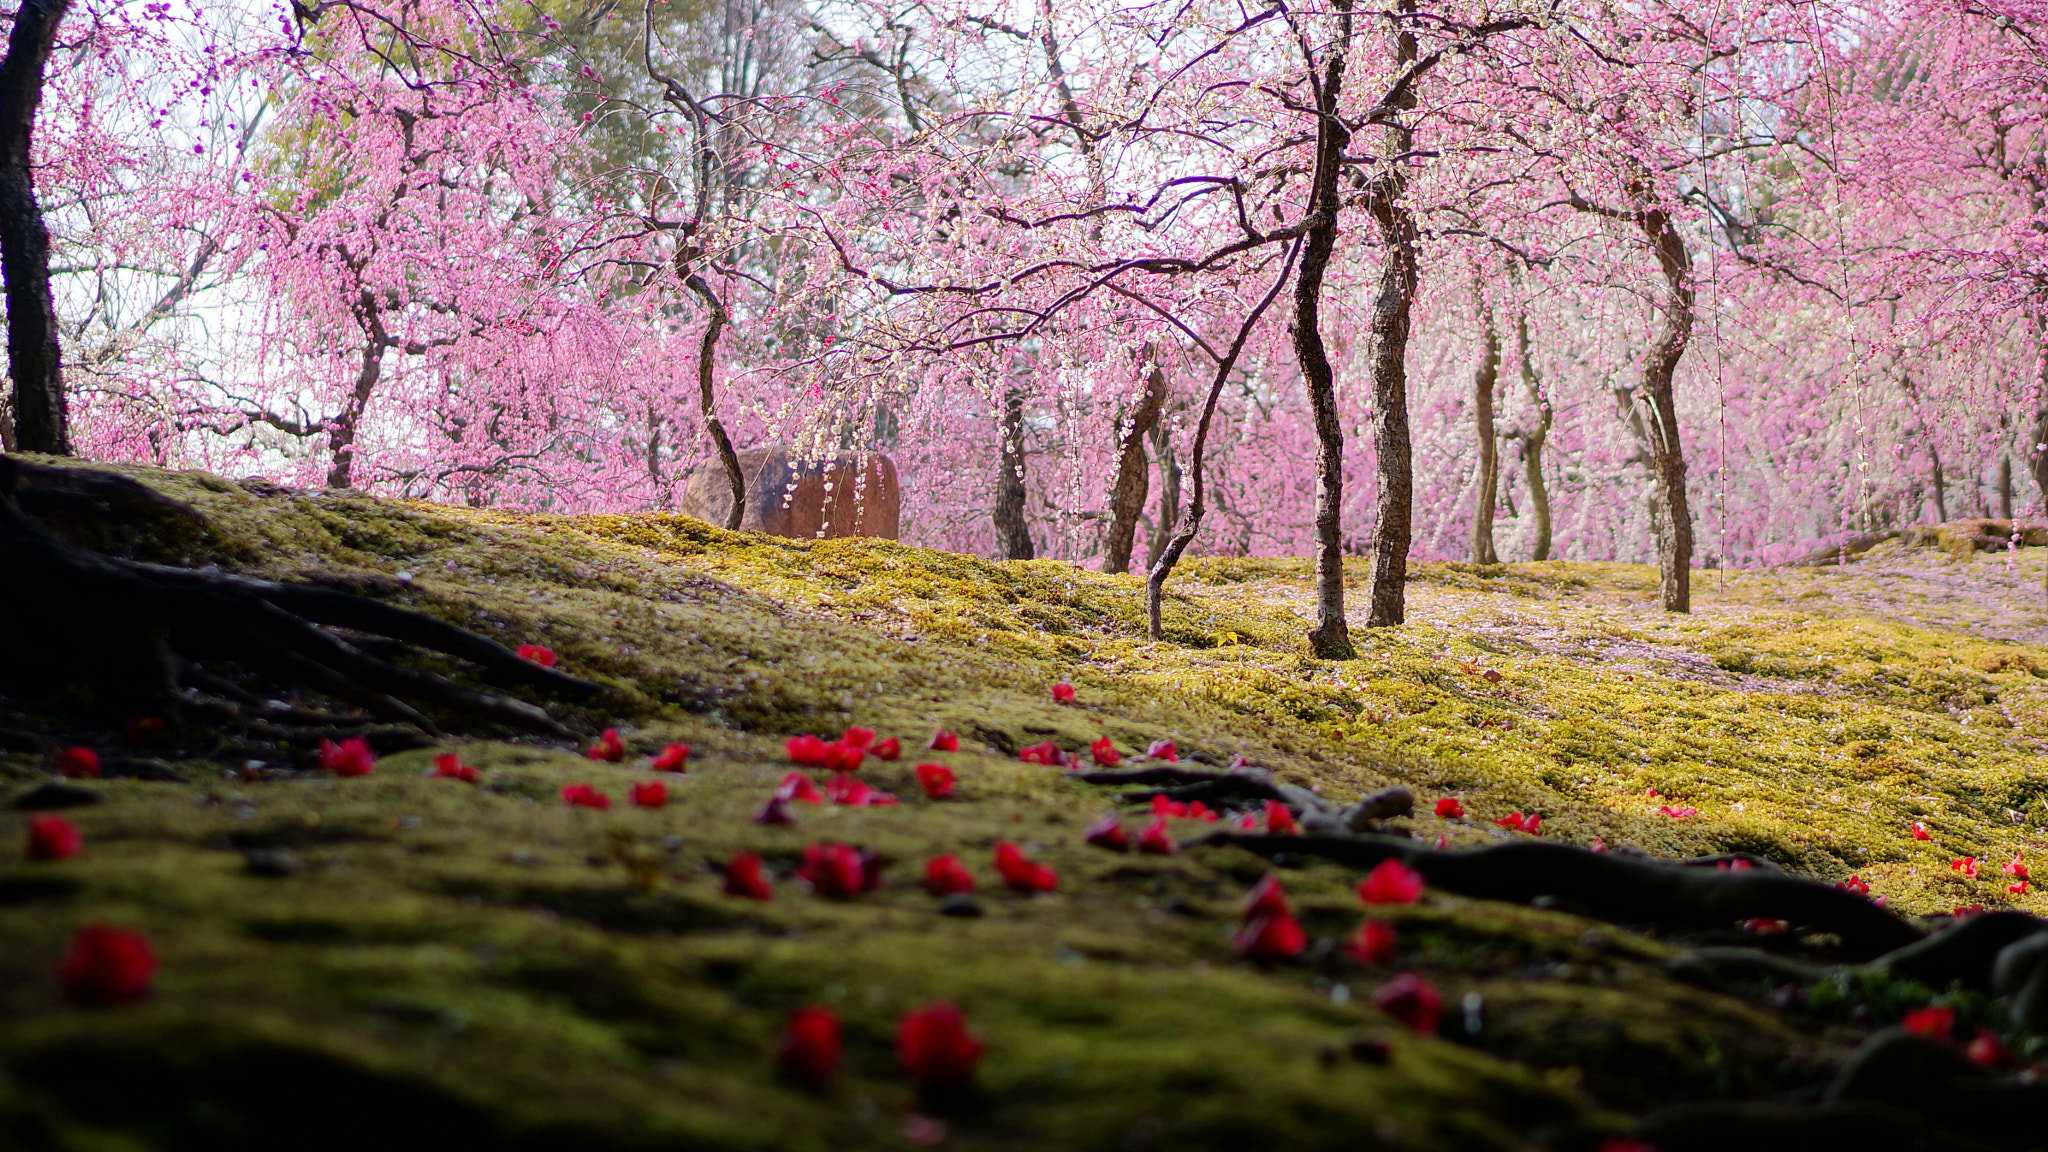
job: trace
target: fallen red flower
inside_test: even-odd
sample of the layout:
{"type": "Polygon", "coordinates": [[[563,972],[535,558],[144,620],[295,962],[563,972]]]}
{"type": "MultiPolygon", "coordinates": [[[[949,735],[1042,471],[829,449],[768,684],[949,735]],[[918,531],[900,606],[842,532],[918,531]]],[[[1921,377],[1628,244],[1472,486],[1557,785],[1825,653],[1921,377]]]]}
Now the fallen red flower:
{"type": "Polygon", "coordinates": [[[867,749],[874,742],[876,735],[875,730],[868,728],[856,726],[849,726],[842,735],[841,742],[862,749],[867,749]]]}
{"type": "Polygon", "coordinates": [[[1508,816],[1496,819],[1492,822],[1497,826],[1513,830],[1523,830],[1525,823],[1525,817],[1518,811],[1512,811],[1508,816]]]}
{"type": "Polygon", "coordinates": [[[894,795],[872,787],[859,778],[847,773],[837,773],[828,780],[824,790],[825,798],[833,804],[858,807],[895,805],[900,801],[894,795]]]}
{"type": "Polygon", "coordinates": [[[1165,740],[1151,742],[1145,755],[1152,758],[1177,762],[1177,748],[1173,742],[1165,740]]]}
{"type": "Polygon", "coordinates": [[[1698,809],[1692,806],[1678,807],[1666,805],[1658,807],[1659,812],[1669,817],[1676,819],[1688,818],[1698,814],[1698,809]]]}
{"type": "Polygon", "coordinates": [[[1542,817],[1537,814],[1531,814],[1525,818],[1521,830],[1526,834],[1533,836],[1541,836],[1542,817]]]}
{"type": "Polygon", "coordinates": [[[1262,916],[1291,915],[1292,910],[1279,876],[1269,872],[1250,890],[1242,917],[1247,920],[1262,916]]]}
{"type": "Polygon", "coordinates": [[[1202,820],[1206,822],[1216,822],[1219,818],[1218,814],[1212,811],[1201,801],[1197,800],[1188,804],[1186,812],[1187,818],[1202,820]]]}
{"type": "Polygon", "coordinates": [[[775,1059],[778,1072],[787,1079],[813,1091],[820,1091],[827,1087],[838,1071],[842,1054],[840,1022],[829,1009],[817,1005],[793,1009],[788,1015],[778,1041],[775,1059]]]}
{"type": "Polygon", "coordinates": [[[1053,685],[1051,692],[1054,702],[1061,704],[1071,704],[1075,702],[1075,690],[1071,684],[1063,682],[1053,685]]]}
{"type": "Polygon", "coordinates": [[[1945,1043],[1952,1042],[1955,1017],[1954,1009],[1946,1006],[1930,1006],[1907,1011],[1901,1019],[1901,1026],[1909,1033],[1945,1043]]]}
{"type": "Polygon", "coordinates": [[[862,766],[866,753],[865,746],[853,744],[843,740],[825,744],[823,759],[819,765],[830,771],[844,773],[856,771],[862,766]]]}
{"type": "Polygon", "coordinates": [[[779,784],[774,795],[778,799],[784,801],[820,804],[824,803],[824,798],[810,778],[798,771],[793,770],[788,772],[779,784]]]}
{"type": "Polygon", "coordinates": [[[1163,855],[1173,855],[1177,850],[1177,846],[1170,834],[1166,817],[1161,816],[1156,817],[1140,831],[1138,842],[1140,852],[1163,855]]]}
{"type": "Polygon", "coordinates": [[[999,842],[994,851],[994,866],[1007,886],[1013,890],[1028,893],[1054,891],[1057,887],[1057,873],[1048,866],[1028,859],[1017,845],[1007,840],[999,842]]]}
{"type": "Polygon", "coordinates": [[[2016,852],[2012,860],[2001,866],[2005,875],[2021,880],[2030,879],[2029,869],[2023,861],[2023,852],[2016,852]]]}
{"type": "Polygon", "coordinates": [[[1868,895],[1870,891],[1870,885],[1858,875],[1853,875],[1847,880],[1837,883],[1836,888],[1843,890],[1868,895]]]}
{"type": "Polygon", "coordinates": [[[1090,747],[1090,755],[1097,764],[1104,767],[1112,767],[1121,762],[1122,756],[1116,749],[1110,737],[1104,736],[1093,741],[1090,747]]]}
{"type": "Polygon", "coordinates": [[[1369,905],[1414,903],[1421,896],[1427,884],[1421,873],[1408,867],[1396,858],[1389,857],[1376,866],[1358,886],[1357,893],[1362,903],[1369,905]]]}
{"type": "Polygon", "coordinates": [[[1428,980],[1412,972],[1405,972],[1396,976],[1374,994],[1373,1003],[1380,1010],[1417,1033],[1436,1034],[1442,1005],[1441,994],[1428,980]]]}
{"type": "Polygon", "coordinates": [[[589,760],[615,763],[622,762],[625,757],[625,748],[617,730],[612,728],[607,728],[601,734],[597,741],[584,752],[589,760]]]}
{"type": "Polygon", "coordinates": [[[543,667],[553,667],[557,662],[557,654],[548,647],[528,643],[519,645],[516,651],[519,658],[543,667]]]}
{"type": "Polygon", "coordinates": [[[1446,796],[1439,799],[1435,804],[1434,813],[1437,817],[1445,819],[1462,819],[1465,815],[1465,810],[1460,799],[1446,796]]]}
{"type": "Polygon", "coordinates": [[[847,899],[869,889],[864,860],[860,852],[844,844],[819,845],[814,844],[804,847],[802,862],[795,873],[808,883],[816,894],[832,898],[847,899]]]}
{"type": "Polygon", "coordinates": [[[928,750],[952,752],[958,750],[959,742],[956,734],[948,730],[940,729],[935,732],[928,744],[928,750]]]}
{"type": "Polygon", "coordinates": [[[1750,870],[1755,866],[1748,860],[1739,858],[1731,861],[1727,860],[1719,861],[1715,864],[1716,871],[1745,872],[1750,870]]]}
{"type": "Polygon", "coordinates": [[[1952,861],[1950,866],[1952,871],[1958,871],[1968,878],[1973,879],[1978,879],[1978,863],[1976,857],[1967,857],[1952,861]]]}
{"type": "Polygon", "coordinates": [[[30,861],[55,861],[73,858],[83,850],[83,837],[77,827],[64,817],[46,814],[30,816],[27,829],[26,859],[30,861]]]}
{"type": "Polygon", "coordinates": [[[1093,824],[1084,832],[1084,843],[1126,852],[1131,844],[1118,813],[1111,810],[1093,824]]]}
{"type": "Polygon", "coordinates": [[[1295,819],[1290,809],[1282,802],[1270,799],[1266,801],[1264,811],[1267,835],[1295,834],[1298,830],[1295,819]]]}
{"type": "Polygon", "coordinates": [[[974,878],[956,854],[946,854],[929,859],[926,866],[924,885],[932,894],[941,897],[961,893],[972,893],[976,887],[974,878]]]}
{"type": "Polygon", "coordinates": [[[915,773],[920,785],[930,799],[945,799],[953,797],[956,790],[956,773],[948,766],[930,763],[916,765],[915,773]]]}
{"type": "Polygon", "coordinates": [[[432,776],[436,778],[451,778],[473,783],[480,779],[480,774],[476,768],[461,763],[458,753],[445,753],[434,756],[433,761],[435,768],[432,776]]]}
{"type": "Polygon", "coordinates": [[[2024,895],[2028,890],[2029,885],[2027,880],[2020,880],[2014,884],[2006,886],[2008,893],[2015,895],[2024,895]]]}
{"type": "MultiPolygon", "coordinates": [[[[322,739],[320,747],[320,764],[323,769],[341,777],[359,777],[371,774],[375,766],[375,756],[363,737],[350,737],[338,744],[328,739],[322,739]]],[[[95,759],[94,774],[97,774],[97,763],[95,759]]]]}
{"type": "Polygon", "coordinates": [[[1974,1063],[1987,1068],[1997,1068],[2006,1066],[2012,1063],[2011,1053],[1996,1035],[1983,1027],[1979,1027],[1975,1036],[1966,1049],[1965,1056],[1974,1063]]]}
{"type": "Polygon", "coordinates": [[[786,739],[785,752],[789,759],[795,763],[809,767],[823,767],[826,757],[826,743],[816,735],[805,734],[786,739]]]}
{"type": "Polygon", "coordinates": [[[959,1087],[971,1083],[984,1045],[967,1030],[964,1014],[956,1005],[938,1002],[905,1014],[899,1021],[896,1038],[896,1049],[900,1065],[919,1089],[933,1089],[959,1087]]]}
{"type": "Polygon", "coordinates": [[[741,852],[736,854],[725,870],[723,890],[726,894],[744,897],[760,901],[772,900],[773,889],[764,871],[761,858],[753,852],[741,852]]]}
{"type": "Polygon", "coordinates": [[[788,807],[789,801],[779,793],[772,796],[752,818],[754,823],[766,826],[793,826],[797,822],[793,813],[788,807]]]}
{"type": "Polygon", "coordinates": [[[1931,835],[1923,823],[1914,822],[1909,825],[1913,840],[1924,841],[1931,839],[1931,835]]]}
{"type": "Polygon", "coordinates": [[[101,773],[100,759],[95,751],[88,747],[79,746],[61,750],[55,757],[56,768],[60,775],[69,778],[98,778],[101,773]]]}
{"type": "Polygon", "coordinates": [[[1607,854],[1609,850],[1603,839],[1595,838],[1590,842],[1589,851],[1595,854],[1607,854]]]}
{"type": "Polygon", "coordinates": [[[92,923],[77,932],[59,966],[56,978],[66,998],[77,1004],[105,1004],[132,1001],[148,995],[160,961],[145,935],[103,923],[92,923]]]}
{"type": "Polygon", "coordinates": [[[901,745],[899,740],[892,736],[874,744],[870,750],[878,759],[887,762],[893,762],[899,759],[901,754],[901,745]]]}
{"type": "Polygon", "coordinates": [[[1292,914],[1280,913],[1254,917],[1241,926],[1232,939],[1233,947],[1247,959],[1263,963],[1273,963],[1293,958],[1302,952],[1306,944],[1306,934],[1292,914]]]}
{"type": "Polygon", "coordinates": [[[1764,917],[1753,917],[1743,921],[1741,926],[1744,931],[1759,935],[1775,935],[1785,933],[1789,928],[1784,920],[1764,917]]]}
{"type": "Polygon", "coordinates": [[[1171,800],[1163,793],[1156,793],[1151,799],[1151,810],[1155,815],[1179,818],[1186,818],[1192,809],[1186,803],[1171,800]]]}
{"type": "Polygon", "coordinates": [[[687,772],[687,763],[691,750],[687,744],[679,743],[669,743],[662,750],[650,763],[650,767],[653,771],[664,772],[687,772]]]}
{"type": "Polygon", "coordinates": [[[1063,766],[1066,762],[1066,755],[1052,740],[1047,740],[1042,743],[1025,747],[1019,750],[1019,761],[1026,763],[1032,763],[1053,766],[1063,766]]]}
{"type": "Polygon", "coordinates": [[[1356,932],[1344,945],[1344,950],[1351,958],[1360,963],[1385,966],[1393,960],[1396,942],[1396,931],[1393,926],[1381,921],[1368,919],[1362,922],[1356,932]]]}
{"type": "Polygon", "coordinates": [[[599,809],[607,809],[612,805],[609,796],[597,791],[588,783],[573,783],[562,788],[560,794],[564,805],[577,806],[599,809]]]}
{"type": "Polygon", "coordinates": [[[1963,919],[1984,914],[1986,910],[1982,905],[1969,905],[1955,907],[1952,912],[1952,916],[1958,919],[1963,919]]]}
{"type": "Polygon", "coordinates": [[[647,781],[633,784],[631,791],[631,802],[635,807],[658,808],[665,806],[668,800],[668,792],[665,784],[658,781],[647,781]]]}

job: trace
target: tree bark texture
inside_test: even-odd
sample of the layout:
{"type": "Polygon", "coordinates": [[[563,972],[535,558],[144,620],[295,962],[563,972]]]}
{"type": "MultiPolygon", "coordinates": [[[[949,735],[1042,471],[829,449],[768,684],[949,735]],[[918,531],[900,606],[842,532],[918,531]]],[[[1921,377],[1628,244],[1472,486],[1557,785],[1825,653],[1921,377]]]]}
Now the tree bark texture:
{"type": "Polygon", "coordinates": [[[1008,560],[1029,560],[1034,558],[1034,550],[1025,513],[1025,486],[1026,462],[1024,446],[1023,392],[1012,385],[1004,389],[999,427],[1000,455],[998,483],[992,517],[997,535],[998,558],[1008,560]]]}
{"type": "Polygon", "coordinates": [[[1149,542],[1147,565],[1149,570],[1163,553],[1179,522],[1181,507],[1182,468],[1173,449],[1170,427],[1163,420],[1152,429],[1152,453],[1158,464],[1160,483],[1158,518],[1149,542]]]}
{"type": "Polygon", "coordinates": [[[1498,564],[1493,535],[1498,489],[1498,458],[1495,428],[1495,395],[1501,363],[1501,345],[1492,313],[1482,298],[1479,302],[1482,322],[1482,358],[1474,376],[1474,413],[1478,463],[1477,490],[1470,542],[1470,562],[1477,564],[1498,564]]]}
{"type": "Polygon", "coordinates": [[[1106,544],[1104,572],[1122,574],[1128,572],[1134,544],[1135,530],[1148,493],[1148,465],[1144,440],[1158,420],[1167,390],[1166,376],[1156,360],[1156,350],[1152,355],[1146,386],[1128,420],[1120,426],[1120,460],[1111,495],[1111,515],[1106,544]]]}
{"type": "MultiPolygon", "coordinates": [[[[1405,621],[1405,578],[1412,533],[1412,452],[1406,390],[1405,358],[1418,279],[1418,232],[1412,213],[1405,202],[1406,182],[1401,168],[1391,165],[1369,185],[1367,200],[1385,256],[1370,319],[1369,368],[1373,398],[1373,429],[1380,491],[1372,539],[1372,563],[1368,593],[1367,627],[1391,627],[1405,621]]],[[[1401,124],[1398,111],[1387,125],[1383,147],[1386,156],[1399,156],[1411,150],[1412,132],[1401,124]]],[[[1405,65],[1416,60],[1416,41],[1411,33],[1396,33],[1396,64],[1405,65]]],[[[1415,105],[1413,88],[1397,94],[1390,102],[1403,111],[1415,105]]]]}
{"type": "Polygon", "coordinates": [[[1337,114],[1350,32],[1349,0],[1339,0],[1341,33],[1324,63],[1320,84],[1315,85],[1318,121],[1310,210],[1320,221],[1307,232],[1294,294],[1293,346],[1307,386],[1318,442],[1315,504],[1317,620],[1308,637],[1314,655],[1327,659],[1355,658],[1345,615],[1342,532],[1343,434],[1335,396],[1334,374],[1320,327],[1320,298],[1328,263],[1333,251],[1342,201],[1337,191],[1343,156],[1351,135],[1337,114]]]}
{"type": "Polygon", "coordinates": [[[49,279],[49,234],[36,196],[31,165],[31,142],[35,113],[40,102],[46,61],[69,0],[23,0],[16,12],[5,59],[0,59],[0,280],[4,280],[7,313],[9,368],[13,383],[13,439],[18,450],[66,456],[72,453],[62,375],[58,329],[49,279]]]}
{"type": "Polygon", "coordinates": [[[1520,375],[1535,414],[1535,424],[1521,431],[1524,472],[1529,494],[1534,530],[1531,559],[1537,561],[1549,560],[1552,541],[1552,514],[1542,462],[1553,414],[1541,387],[1541,382],[1532,359],[1527,315],[1525,310],[1517,315],[1517,343],[1520,375]]]}
{"type": "Polygon", "coordinates": [[[1674,374],[1687,348],[1693,328],[1695,296],[1690,274],[1689,250],[1673,219],[1662,208],[1647,208],[1636,216],[1657,257],[1668,289],[1662,305],[1662,324],[1646,356],[1641,378],[1643,399],[1649,404],[1648,437],[1653,473],[1652,503],[1663,608],[1670,612],[1689,612],[1693,530],[1686,489],[1686,468],[1673,395],[1674,374]]]}
{"type": "Polygon", "coordinates": [[[738,530],[745,511],[745,473],[732,443],[715,411],[714,373],[716,345],[729,316],[725,306],[701,275],[693,273],[688,277],[688,285],[708,305],[709,317],[700,345],[698,371],[701,415],[716,447],[727,476],[732,501],[725,526],[728,531],[738,530]]]}
{"type": "Polygon", "coordinates": [[[2009,455],[2002,454],[1999,460],[1998,481],[1998,488],[2000,504],[2000,518],[2010,521],[2013,517],[2014,489],[2011,459],[2009,455]]]}

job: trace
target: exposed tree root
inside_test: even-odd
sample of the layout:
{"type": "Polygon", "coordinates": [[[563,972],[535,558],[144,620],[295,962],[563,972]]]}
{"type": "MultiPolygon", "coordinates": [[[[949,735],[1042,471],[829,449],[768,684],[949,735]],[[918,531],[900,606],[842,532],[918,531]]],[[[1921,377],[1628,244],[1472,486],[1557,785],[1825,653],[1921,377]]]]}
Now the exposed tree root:
{"type": "Polygon", "coordinates": [[[488,683],[527,686],[572,700],[590,700],[601,687],[526,661],[492,640],[420,613],[333,588],[284,584],[212,570],[181,568],[106,554],[75,542],[82,537],[123,552],[134,540],[121,526],[160,520],[190,529],[205,522],[195,512],[119,475],[36,465],[18,457],[0,456],[0,669],[20,690],[66,690],[103,713],[117,717],[153,712],[221,720],[243,716],[271,727],[339,729],[344,718],[271,703],[233,686],[232,669],[245,669],[361,707],[385,720],[438,734],[423,708],[454,717],[568,738],[573,734],[536,705],[390,662],[365,650],[382,644],[396,652],[419,650],[462,658],[488,683]]]}

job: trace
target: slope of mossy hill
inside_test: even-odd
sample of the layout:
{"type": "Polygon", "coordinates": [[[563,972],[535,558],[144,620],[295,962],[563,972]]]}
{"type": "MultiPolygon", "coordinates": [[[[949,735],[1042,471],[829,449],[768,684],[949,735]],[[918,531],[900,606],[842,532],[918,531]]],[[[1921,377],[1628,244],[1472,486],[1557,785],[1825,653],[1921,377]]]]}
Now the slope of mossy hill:
{"type": "MultiPolygon", "coordinates": [[[[1075,753],[1105,735],[1128,756],[1168,739],[1189,767],[1246,761],[1338,804],[1402,783],[1422,802],[1390,829],[1458,849],[1529,839],[1491,823],[1511,811],[1542,815],[1541,839],[1677,858],[1738,852],[1831,882],[1857,876],[1896,911],[1926,917],[1967,905],[2042,911],[1998,866],[2030,855],[2048,823],[2048,619],[2040,608],[2044,549],[1971,559],[1889,546],[1840,569],[1700,574],[1693,615],[1656,612],[1654,572],[1613,564],[1420,565],[1405,627],[1355,635],[1361,658],[1337,664],[1308,655],[1309,567],[1304,561],[1213,559],[1183,564],[1166,605],[1166,640],[1145,641],[1142,581],[1047,562],[1001,563],[871,541],[792,541],[723,531],[672,515],[561,516],[470,510],[114,468],[200,510],[211,529],[187,560],[286,580],[362,578],[402,603],[513,644],[539,643],[610,692],[595,706],[547,706],[578,730],[620,729],[628,758],[595,763],[575,747],[481,733],[385,756],[366,778],[318,773],[313,747],[256,767],[196,727],[139,746],[50,700],[2,701],[0,844],[21,844],[28,813],[13,806],[52,778],[48,748],[81,743],[151,771],[77,784],[84,854],[62,862],[0,862],[0,1145],[49,1150],[435,1147],[546,1149],[1012,1149],[1593,1149],[1647,1113],[1690,1101],[1792,1099],[1826,1081],[1865,1037],[1932,999],[1997,1027],[2022,1062],[2030,1042],[1972,994],[1862,976],[1814,984],[1689,982],[1674,961],[1702,944],[1764,944],[1790,960],[1830,961],[1826,935],[1642,931],[1548,908],[1427,892],[1418,903],[1360,908],[1357,870],[1298,855],[1280,873],[1310,941],[1299,959],[1262,966],[1239,957],[1229,937],[1267,860],[1234,846],[1192,845],[1171,856],[1114,853],[1082,842],[1088,824],[1121,805],[1137,830],[1146,801],[1016,756],[1044,740],[1075,753]],[[794,805],[794,827],[752,820],[789,767],[783,741],[852,724],[902,739],[905,758],[861,770],[896,806],[794,805]],[[151,996],[114,1007],[67,1004],[54,972],[74,932],[97,920],[146,932],[163,960],[151,996]],[[971,1095],[919,1101],[893,1050],[897,1018],[937,999],[959,1004],[986,1047],[971,1095]],[[844,1022],[844,1069],[822,1092],[778,1080],[772,1058],[786,1012],[826,1004],[844,1022]],[[815,897],[791,875],[805,845],[832,841],[879,853],[883,885],[849,901],[815,897]],[[1413,1034],[1371,1005],[1373,992],[1404,970],[1424,974],[1444,995],[1440,1035],[1413,1034]],[[973,916],[946,915],[918,881],[938,853],[958,853],[980,882],[973,916]],[[657,750],[679,740],[694,751],[659,810],[625,804],[657,750]],[[990,861],[1005,839],[1058,872],[1054,893],[1007,892],[990,861]],[[762,854],[776,889],[766,904],[722,894],[721,866],[741,850],[762,854]],[[1393,961],[1362,965],[1338,946],[1368,916],[1397,927],[1393,961]],[[957,798],[925,799],[911,770],[929,760],[957,770],[957,798]],[[483,773],[476,785],[429,776],[431,756],[452,750],[483,773]],[[607,811],[562,804],[559,790],[580,782],[612,797],[607,811]],[[921,751],[939,728],[962,735],[957,754],[921,751]],[[1461,798],[1467,818],[1431,814],[1444,795],[1461,798]]],[[[1213,826],[1182,819],[1173,831],[1189,845],[1213,826]]]]}

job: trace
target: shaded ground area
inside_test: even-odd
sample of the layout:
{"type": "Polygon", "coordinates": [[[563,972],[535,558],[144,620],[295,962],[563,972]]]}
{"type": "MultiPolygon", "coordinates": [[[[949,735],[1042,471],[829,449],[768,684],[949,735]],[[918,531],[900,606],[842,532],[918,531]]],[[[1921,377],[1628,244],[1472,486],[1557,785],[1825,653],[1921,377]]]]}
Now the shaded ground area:
{"type": "MultiPolygon", "coordinates": [[[[66,810],[88,842],[77,860],[0,865],[0,1133],[31,1148],[358,1147],[403,1135],[484,1148],[1008,1147],[1593,1148],[1659,1108],[1725,1099],[1811,1104],[1866,1039],[1931,1001],[1995,1029],[2024,1061],[2030,1034],[1981,991],[1844,968],[1826,933],[1653,929],[1431,889],[1419,903],[1360,908],[1361,870],[1301,854],[1279,861],[1309,943],[1298,959],[1260,966],[1231,948],[1243,895],[1270,867],[1260,853],[1192,843],[1216,825],[1175,820],[1178,855],[1117,854],[1082,843],[1083,829],[1112,808],[1143,824],[1147,792],[1087,784],[1016,753],[1045,740],[1071,754],[1106,736],[1127,755],[1172,739],[1184,765],[1221,767],[1239,757],[1338,804],[1398,782],[1424,802],[1385,830],[1460,849],[1529,840],[1490,822],[1512,810],[1543,816],[1541,839],[1679,857],[1738,852],[1831,882],[1856,876],[1903,913],[2040,907],[1998,871],[2048,827],[2041,559],[1881,554],[1837,571],[1701,574],[1700,612],[1674,619],[1653,611],[1654,575],[1626,565],[1422,566],[1405,628],[1364,636],[1358,662],[1317,662],[1302,643],[1306,564],[1218,559],[1189,565],[1168,606],[1166,643],[1143,641],[1142,583],[1045,562],[1001,564],[871,542],[796,542],[724,533],[679,516],[530,517],[243,486],[204,477],[127,470],[208,516],[226,566],[279,579],[347,577],[389,599],[514,643],[544,643],[609,697],[557,715],[582,729],[622,728],[626,761],[596,764],[574,747],[486,733],[385,755],[370,777],[335,779],[305,746],[253,765],[234,733],[200,725],[155,736],[79,718],[61,683],[46,698],[0,702],[0,776],[12,806],[48,783],[53,748],[84,743],[137,770],[83,785],[66,810]],[[906,757],[862,770],[897,806],[797,806],[793,828],[752,821],[788,768],[783,739],[856,723],[902,738],[906,757]],[[891,1048],[899,1014],[940,997],[959,1003],[988,1046],[974,1096],[941,1107],[914,1097],[891,1048]],[[151,998],[115,1009],[67,1006],[52,972],[74,930],[97,919],[147,931],[164,960],[151,998]],[[830,1004],[846,1026],[845,1074],[822,1094],[777,1081],[771,1055],[788,1009],[830,1004]],[[811,896],[791,875],[807,843],[844,842],[880,853],[882,887],[845,902],[811,896]],[[1376,989],[1411,969],[1436,983],[1447,1004],[1441,1036],[1412,1035],[1369,1003],[1376,989]],[[978,879],[977,916],[946,915],[917,881],[937,853],[958,853],[978,879]],[[675,740],[694,750],[660,810],[625,805],[653,753],[675,740]],[[990,855],[1006,839],[1059,872],[1055,893],[1003,891],[990,855]],[[761,853],[777,888],[767,904],[722,895],[719,869],[740,850],[761,853]],[[1725,944],[1777,955],[1790,967],[1702,975],[1697,949],[1725,944]],[[1396,927],[1393,959],[1361,964],[1338,947],[1368,917],[1396,927]],[[911,771],[923,759],[957,770],[958,798],[926,800],[911,771]],[[452,750],[483,771],[476,785],[427,776],[432,755],[452,750]],[[559,789],[581,782],[610,795],[611,810],[564,806],[559,789]],[[962,734],[959,753],[919,752],[940,726],[962,734]],[[1462,799],[1464,820],[1428,814],[1444,794],[1462,799]],[[1985,861],[1977,880],[1948,867],[1963,855],[1985,861]]],[[[20,843],[26,812],[0,811],[0,842],[20,843]]]]}

